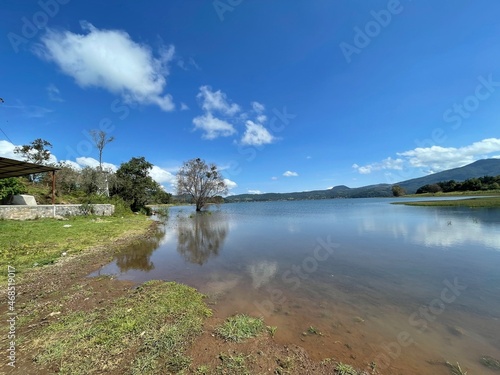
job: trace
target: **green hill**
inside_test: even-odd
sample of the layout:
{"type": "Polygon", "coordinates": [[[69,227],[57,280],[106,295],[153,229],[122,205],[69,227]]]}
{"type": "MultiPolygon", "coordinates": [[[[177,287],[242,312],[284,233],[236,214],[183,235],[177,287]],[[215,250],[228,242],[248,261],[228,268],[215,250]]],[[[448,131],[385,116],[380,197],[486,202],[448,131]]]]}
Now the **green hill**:
{"type": "MultiPolygon", "coordinates": [[[[225,202],[257,201],[294,200],[322,199],[345,198],[393,197],[390,184],[379,184],[355,188],[350,188],[344,185],[335,186],[331,189],[299,192],[283,193],[244,194],[229,196],[225,198],[225,202]]],[[[495,176],[500,175],[500,159],[486,159],[477,161],[465,166],[444,171],[422,177],[404,181],[397,183],[402,187],[410,194],[415,193],[418,188],[425,185],[449,180],[462,181],[470,178],[488,176],[495,176]]]]}

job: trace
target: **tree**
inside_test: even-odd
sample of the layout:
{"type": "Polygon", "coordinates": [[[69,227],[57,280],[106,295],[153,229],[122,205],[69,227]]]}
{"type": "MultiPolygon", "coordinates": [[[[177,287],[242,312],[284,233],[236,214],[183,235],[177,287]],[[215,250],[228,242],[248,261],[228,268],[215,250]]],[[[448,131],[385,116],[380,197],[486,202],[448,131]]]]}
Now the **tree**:
{"type": "Polygon", "coordinates": [[[0,201],[12,195],[21,194],[25,191],[25,187],[19,179],[14,177],[10,177],[12,178],[8,178],[0,179],[0,201]]]}
{"type": "Polygon", "coordinates": [[[40,138],[36,139],[28,145],[18,146],[14,148],[14,153],[19,154],[28,162],[39,164],[43,164],[47,162],[50,158],[51,153],[48,149],[49,147],[52,148],[52,144],[49,142],[40,138]]]}
{"type": "Polygon", "coordinates": [[[107,137],[107,133],[101,130],[100,131],[94,130],[90,130],[89,132],[93,140],[95,145],[99,152],[99,168],[101,172],[102,170],[102,156],[104,147],[115,139],[114,137],[107,137]]]}
{"type": "MultiPolygon", "coordinates": [[[[48,148],[52,148],[52,144],[49,142],[40,138],[36,139],[28,145],[18,146],[14,148],[14,153],[22,156],[25,161],[37,164],[47,164],[47,162],[50,158],[51,153],[48,148]]],[[[40,177],[36,174],[31,174],[29,179],[32,183],[40,177]]]]}
{"type": "Polygon", "coordinates": [[[392,192],[395,197],[405,196],[406,192],[400,185],[393,185],[392,188],[392,192]]]}
{"type": "Polygon", "coordinates": [[[130,161],[121,164],[116,173],[117,181],[117,186],[112,189],[113,193],[121,197],[130,204],[132,211],[138,211],[146,205],[152,193],[157,191],[159,184],[150,177],[149,172],[153,166],[152,164],[146,161],[144,157],[133,157],[130,161]]]}
{"type": "Polygon", "coordinates": [[[226,194],[228,189],[222,177],[215,164],[207,165],[204,160],[197,158],[185,162],[177,174],[177,191],[179,195],[186,195],[190,196],[196,205],[196,211],[200,211],[210,199],[218,195],[226,194]]]}

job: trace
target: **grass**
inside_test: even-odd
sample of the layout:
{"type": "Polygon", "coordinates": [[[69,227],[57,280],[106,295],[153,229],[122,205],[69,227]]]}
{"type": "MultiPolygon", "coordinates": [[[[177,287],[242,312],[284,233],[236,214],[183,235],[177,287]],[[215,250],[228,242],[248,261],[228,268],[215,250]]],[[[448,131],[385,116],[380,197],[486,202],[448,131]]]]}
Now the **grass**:
{"type": "Polygon", "coordinates": [[[243,314],[240,314],[227,318],[223,324],[216,329],[216,333],[221,337],[227,341],[232,341],[239,342],[246,339],[258,336],[265,328],[264,321],[260,318],[256,318],[243,314]]]}
{"type": "Polygon", "coordinates": [[[393,202],[393,204],[401,204],[413,206],[435,206],[458,207],[485,208],[491,208],[500,207],[500,197],[494,196],[495,197],[476,198],[453,200],[447,200],[425,201],[399,202],[393,202]]]}
{"type": "Polygon", "coordinates": [[[37,364],[62,374],[94,374],[113,371],[130,374],[145,374],[176,373],[189,367],[191,360],[184,353],[201,331],[204,319],[211,315],[211,310],[207,308],[203,301],[203,296],[193,288],[172,282],[150,281],[121,298],[113,302],[109,308],[96,308],[90,312],[76,312],[63,317],[42,330],[33,341],[31,349],[38,353],[34,359],[37,364]]]}
{"type": "Polygon", "coordinates": [[[358,372],[351,366],[340,362],[340,363],[337,364],[335,368],[335,374],[342,375],[358,375],[358,372]]]}
{"type": "Polygon", "coordinates": [[[467,371],[463,371],[460,366],[458,362],[456,363],[458,364],[454,365],[448,362],[446,362],[446,365],[449,367],[451,375],[467,375],[467,371]]]}
{"type": "Polygon", "coordinates": [[[247,367],[247,359],[250,357],[243,354],[229,355],[222,353],[219,355],[219,359],[223,362],[217,368],[216,374],[225,375],[232,375],[236,374],[241,375],[250,375],[250,371],[247,367]]]}
{"type": "Polygon", "coordinates": [[[496,371],[500,371],[500,360],[494,358],[490,356],[483,356],[482,358],[481,356],[480,363],[483,365],[491,369],[496,371]]]}
{"type": "Polygon", "coordinates": [[[132,235],[142,233],[152,222],[142,215],[127,215],[122,218],[113,216],[107,217],[71,217],[64,221],[53,219],[43,219],[24,221],[0,220],[0,267],[4,268],[8,265],[15,267],[18,273],[35,266],[40,266],[53,263],[65,253],[69,255],[76,254],[90,247],[108,244],[112,241],[121,237],[125,234],[132,235]],[[72,227],[63,227],[68,224],[72,227]]]}

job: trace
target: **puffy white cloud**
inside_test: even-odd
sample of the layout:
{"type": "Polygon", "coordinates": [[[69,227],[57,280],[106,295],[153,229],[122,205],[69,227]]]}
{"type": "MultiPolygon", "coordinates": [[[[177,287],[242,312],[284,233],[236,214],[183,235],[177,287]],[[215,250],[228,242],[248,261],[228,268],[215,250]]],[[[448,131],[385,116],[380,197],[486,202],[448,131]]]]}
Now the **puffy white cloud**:
{"type": "Polygon", "coordinates": [[[235,104],[236,103],[231,104],[228,102],[226,94],[219,90],[214,92],[210,86],[205,85],[200,87],[200,91],[197,97],[201,102],[201,107],[206,111],[210,113],[218,111],[224,115],[229,116],[233,116],[241,110],[239,105],[235,104]]]}
{"type": "MultiPolygon", "coordinates": [[[[99,165],[99,161],[94,158],[90,157],[79,157],[75,160],[80,166],[85,167],[97,168],[99,165]]],[[[103,170],[110,170],[114,172],[117,170],[117,169],[116,165],[109,163],[103,162],[102,164],[103,170]]]]}
{"type": "Polygon", "coordinates": [[[203,115],[196,117],[193,120],[196,129],[200,129],[204,131],[203,138],[208,139],[214,139],[220,136],[229,136],[235,133],[236,131],[232,124],[228,122],[215,117],[209,111],[203,115]]]}
{"type": "Polygon", "coordinates": [[[258,114],[260,114],[264,112],[265,110],[265,106],[262,104],[258,102],[255,101],[251,103],[252,107],[253,110],[258,114]]]}
{"type": "Polygon", "coordinates": [[[259,190],[255,189],[256,190],[252,189],[248,189],[247,192],[250,194],[263,194],[263,192],[259,190]]]}
{"type": "Polygon", "coordinates": [[[69,160],[61,160],[60,162],[73,169],[77,170],[81,170],[82,168],[82,166],[76,162],[69,160]]]}
{"type": "Polygon", "coordinates": [[[286,177],[297,177],[298,175],[298,173],[293,171],[287,171],[283,173],[283,176],[286,177]]]}
{"type": "Polygon", "coordinates": [[[352,164],[352,168],[356,169],[360,174],[369,174],[374,171],[385,170],[402,170],[404,162],[404,160],[399,158],[397,159],[393,159],[389,157],[380,162],[374,163],[369,164],[364,166],[360,166],[357,164],[352,164]]]}
{"type": "Polygon", "coordinates": [[[74,78],[77,84],[82,87],[99,87],[122,96],[124,100],[130,103],[149,104],[155,104],[165,111],[170,111],[174,109],[172,98],[169,94],[164,94],[168,72],[167,64],[171,61],[174,55],[174,47],[163,48],[155,57],[150,47],[134,42],[126,31],[98,29],[86,21],[81,23],[84,34],[78,34],[67,31],[63,31],[48,29],[46,33],[41,39],[41,43],[35,51],[39,56],[56,63],[64,73],[74,78]]]}
{"type": "Polygon", "coordinates": [[[374,171],[385,170],[402,170],[405,166],[424,169],[429,173],[433,173],[466,165],[478,160],[486,158],[493,158],[498,155],[490,155],[500,151],[500,138],[488,138],[463,147],[447,147],[435,146],[423,148],[417,148],[403,152],[396,153],[399,157],[395,159],[389,157],[379,162],[369,164],[362,166],[353,163],[352,168],[356,169],[360,174],[368,174],[374,171]]]}
{"type": "Polygon", "coordinates": [[[181,111],[189,110],[189,106],[186,104],[182,102],[181,103],[181,111]]]}
{"type": "Polygon", "coordinates": [[[457,148],[451,147],[446,147],[434,146],[426,148],[418,148],[397,154],[407,158],[411,166],[428,168],[436,172],[448,169],[462,166],[483,158],[487,158],[489,154],[499,152],[500,150],[500,138],[488,138],[471,144],[467,146],[457,148]]]}
{"type": "Polygon", "coordinates": [[[14,153],[14,149],[16,146],[10,142],[9,142],[5,140],[0,140],[0,157],[9,158],[11,159],[22,160],[22,157],[19,155],[14,153]]]}
{"type": "Polygon", "coordinates": [[[226,179],[223,180],[226,185],[229,191],[230,190],[236,188],[238,186],[237,183],[231,180],[226,178],[226,179]]]}
{"type": "Polygon", "coordinates": [[[167,183],[175,185],[176,183],[176,177],[171,173],[166,170],[155,165],[153,165],[153,166],[149,172],[150,176],[157,182],[161,184],[167,183]]]}
{"type": "Polygon", "coordinates": [[[263,126],[252,121],[248,120],[246,123],[246,129],[241,141],[242,144],[251,145],[262,145],[272,143],[276,138],[263,126]]]}

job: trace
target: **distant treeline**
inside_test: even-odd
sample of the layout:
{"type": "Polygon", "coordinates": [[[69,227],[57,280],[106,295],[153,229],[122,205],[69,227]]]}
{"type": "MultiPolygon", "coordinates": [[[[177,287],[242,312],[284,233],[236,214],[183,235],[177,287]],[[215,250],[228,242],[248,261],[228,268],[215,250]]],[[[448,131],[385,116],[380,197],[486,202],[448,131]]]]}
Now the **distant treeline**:
{"type": "Polygon", "coordinates": [[[416,191],[416,194],[446,192],[471,191],[477,191],[496,190],[500,189],[500,175],[495,177],[491,176],[487,176],[476,178],[471,178],[466,180],[462,182],[458,182],[453,180],[443,182],[439,182],[434,184],[428,184],[421,187],[416,191]]]}

